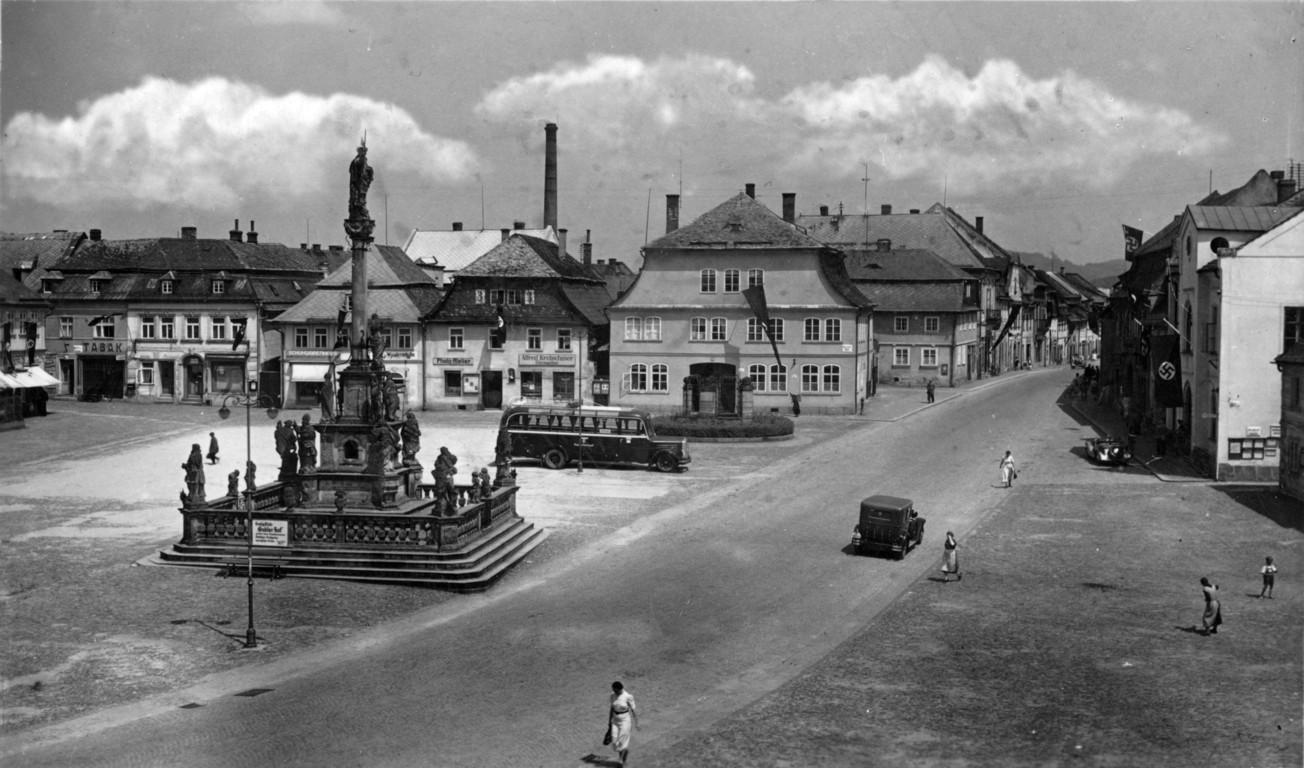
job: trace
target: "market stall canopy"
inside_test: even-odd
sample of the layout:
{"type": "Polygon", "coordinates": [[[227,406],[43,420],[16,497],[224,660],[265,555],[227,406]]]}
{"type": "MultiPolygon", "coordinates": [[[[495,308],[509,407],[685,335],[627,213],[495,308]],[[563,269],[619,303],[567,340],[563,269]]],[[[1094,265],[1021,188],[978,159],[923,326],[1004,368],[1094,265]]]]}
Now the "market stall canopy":
{"type": "Polygon", "coordinates": [[[0,387],[11,388],[39,388],[59,385],[58,380],[40,368],[29,368],[6,374],[0,373],[0,387]]]}

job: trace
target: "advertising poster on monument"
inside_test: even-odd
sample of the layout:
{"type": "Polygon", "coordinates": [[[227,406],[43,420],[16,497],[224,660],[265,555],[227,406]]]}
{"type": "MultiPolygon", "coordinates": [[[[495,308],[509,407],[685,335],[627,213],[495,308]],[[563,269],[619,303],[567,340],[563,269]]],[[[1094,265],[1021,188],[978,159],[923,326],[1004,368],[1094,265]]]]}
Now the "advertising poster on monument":
{"type": "Polygon", "coordinates": [[[284,519],[254,519],[253,540],[253,546],[275,546],[284,547],[289,545],[288,538],[288,521],[284,519]]]}

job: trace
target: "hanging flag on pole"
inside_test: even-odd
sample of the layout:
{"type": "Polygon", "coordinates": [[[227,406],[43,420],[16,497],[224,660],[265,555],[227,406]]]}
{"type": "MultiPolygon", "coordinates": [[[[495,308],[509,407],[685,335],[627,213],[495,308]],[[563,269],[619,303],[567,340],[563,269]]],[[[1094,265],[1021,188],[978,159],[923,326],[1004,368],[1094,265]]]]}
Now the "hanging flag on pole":
{"type": "Polygon", "coordinates": [[[337,315],[336,340],[333,349],[337,349],[349,346],[349,335],[346,326],[346,321],[348,317],[348,308],[343,301],[337,315]]]}
{"type": "MultiPolygon", "coordinates": [[[[766,299],[763,285],[755,285],[743,290],[742,293],[752,311],[764,330],[765,335],[769,339],[777,364],[780,369],[786,370],[779,355],[766,299]]],[[[789,392],[794,415],[800,415],[799,395],[789,392]]]]}
{"type": "Polygon", "coordinates": [[[1155,389],[1155,399],[1158,404],[1165,407],[1182,407],[1183,402],[1180,363],[1179,337],[1174,335],[1164,335],[1150,337],[1150,352],[1151,368],[1155,389]]]}
{"type": "Polygon", "coordinates": [[[1125,242],[1125,259],[1130,262],[1139,248],[1143,240],[1144,234],[1142,230],[1125,225],[1123,225],[1124,238],[1125,242]]]}
{"type": "Polygon", "coordinates": [[[233,351],[238,349],[240,344],[245,341],[247,329],[247,318],[238,318],[234,320],[234,325],[232,347],[233,351]]]}

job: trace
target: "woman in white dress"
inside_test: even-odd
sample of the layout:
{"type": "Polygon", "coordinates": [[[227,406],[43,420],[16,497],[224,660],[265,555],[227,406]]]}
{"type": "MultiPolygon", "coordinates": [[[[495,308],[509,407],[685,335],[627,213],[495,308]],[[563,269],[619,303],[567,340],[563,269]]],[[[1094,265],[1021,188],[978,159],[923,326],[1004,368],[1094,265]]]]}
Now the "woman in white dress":
{"type": "Polygon", "coordinates": [[[629,691],[625,690],[623,684],[618,681],[612,683],[612,693],[610,699],[610,710],[609,719],[610,725],[611,747],[617,752],[622,766],[627,762],[631,733],[637,723],[635,700],[629,691]]]}
{"type": "Polygon", "coordinates": [[[1007,450],[1000,462],[1000,468],[1001,476],[1004,487],[1008,488],[1012,486],[1012,481],[1016,475],[1014,462],[1011,451],[1007,450]]]}

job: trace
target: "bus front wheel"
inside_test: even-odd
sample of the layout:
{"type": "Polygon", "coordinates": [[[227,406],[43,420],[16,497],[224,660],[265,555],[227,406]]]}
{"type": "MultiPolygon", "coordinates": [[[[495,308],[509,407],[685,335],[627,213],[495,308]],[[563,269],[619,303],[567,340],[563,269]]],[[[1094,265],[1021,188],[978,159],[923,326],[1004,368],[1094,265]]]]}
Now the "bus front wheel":
{"type": "Polygon", "coordinates": [[[553,448],[544,453],[542,457],[542,462],[544,466],[550,469],[561,469],[567,465],[567,457],[565,452],[559,448],[553,448]]]}

